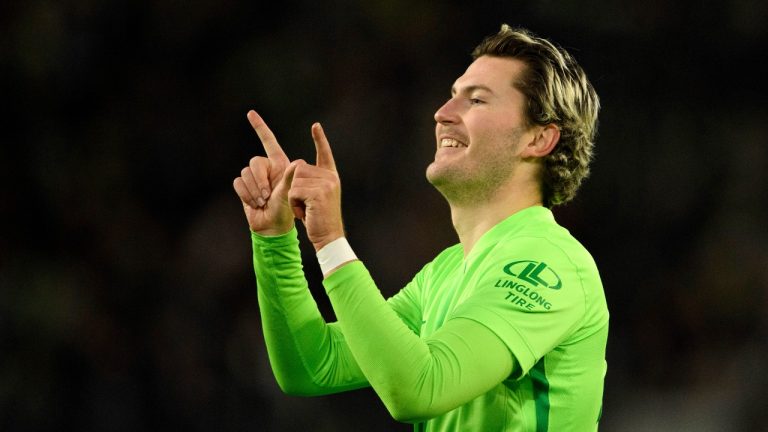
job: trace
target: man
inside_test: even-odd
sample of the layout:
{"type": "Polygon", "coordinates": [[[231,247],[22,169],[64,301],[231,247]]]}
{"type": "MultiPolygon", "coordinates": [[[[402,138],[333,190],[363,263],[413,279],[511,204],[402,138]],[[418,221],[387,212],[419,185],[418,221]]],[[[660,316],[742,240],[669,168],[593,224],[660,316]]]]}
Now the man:
{"type": "Polygon", "coordinates": [[[262,119],[252,110],[247,116],[266,149],[266,157],[255,157],[234,182],[251,230],[260,309],[270,361],[279,386],[290,395],[322,395],[371,385],[396,420],[414,423],[417,431],[596,431],[601,409],[608,324],[608,313],[599,274],[591,256],[565,229],[557,225],[549,208],[572,198],[589,168],[599,106],[596,92],[572,57],[546,40],[504,25],[499,33],[484,40],[473,52],[474,61],[452,87],[450,99],[435,113],[437,154],[427,169],[427,179],[447,198],[460,243],[443,251],[394,297],[385,300],[345,239],[340,207],[340,185],[330,146],[319,123],[310,128],[317,152],[316,164],[289,160],[262,119]],[[315,248],[337,322],[325,324],[310,293],[302,270],[294,218],[301,219],[315,248]]]}

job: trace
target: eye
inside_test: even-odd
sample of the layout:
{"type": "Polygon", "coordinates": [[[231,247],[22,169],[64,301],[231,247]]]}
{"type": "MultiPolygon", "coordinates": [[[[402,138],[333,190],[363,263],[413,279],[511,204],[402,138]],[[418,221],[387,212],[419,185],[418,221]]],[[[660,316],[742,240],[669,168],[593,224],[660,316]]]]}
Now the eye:
{"type": "Polygon", "coordinates": [[[476,98],[470,98],[469,100],[471,105],[477,105],[485,103],[483,100],[476,98]]]}

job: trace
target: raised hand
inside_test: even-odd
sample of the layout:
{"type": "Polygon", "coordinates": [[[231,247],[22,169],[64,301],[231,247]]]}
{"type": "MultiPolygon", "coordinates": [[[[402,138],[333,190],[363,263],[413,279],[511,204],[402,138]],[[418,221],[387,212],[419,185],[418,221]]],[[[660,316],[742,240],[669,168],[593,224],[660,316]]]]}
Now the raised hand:
{"type": "Polygon", "coordinates": [[[288,195],[290,204],[296,217],[302,220],[305,226],[309,240],[313,243],[315,250],[319,250],[324,246],[332,241],[344,236],[343,224],[341,214],[341,186],[330,145],[320,124],[315,122],[311,130],[317,153],[315,166],[302,161],[297,161],[292,164],[292,182],[288,195]]]}
{"type": "Polygon", "coordinates": [[[293,213],[288,201],[288,192],[291,182],[291,171],[295,168],[296,162],[292,165],[273,134],[264,121],[255,111],[251,110],[246,116],[259,138],[266,152],[266,157],[253,157],[247,166],[241,170],[241,175],[234,180],[233,185],[236,192],[241,200],[250,229],[255,232],[264,235],[278,235],[289,231],[293,226],[293,213]]]}

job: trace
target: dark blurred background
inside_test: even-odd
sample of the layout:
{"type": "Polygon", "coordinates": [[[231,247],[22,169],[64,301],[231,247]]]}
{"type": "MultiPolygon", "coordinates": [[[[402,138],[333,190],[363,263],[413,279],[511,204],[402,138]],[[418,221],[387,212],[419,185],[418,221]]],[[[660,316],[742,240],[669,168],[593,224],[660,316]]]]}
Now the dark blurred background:
{"type": "MultiPolygon", "coordinates": [[[[624,1],[533,1],[419,2],[291,1],[272,6],[253,1],[33,1],[0,3],[0,223],[0,431],[135,431],[139,430],[310,431],[408,431],[410,426],[394,422],[370,389],[314,399],[283,396],[270,373],[261,333],[247,226],[231,183],[251,156],[263,152],[245,117],[248,108],[259,110],[291,158],[315,158],[308,127],[321,120],[331,141],[343,181],[345,219],[351,242],[387,296],[394,293],[440,250],[456,241],[446,204],[423,177],[434,150],[433,113],[448,96],[450,86],[470,62],[470,49],[504,22],[525,27],[568,48],[585,67],[603,101],[594,172],[575,201],[555,211],[557,219],[590,249],[601,271],[612,317],[602,431],[768,431],[768,363],[768,114],[764,55],[768,52],[768,6],[761,0],[718,2],[624,1]]],[[[306,248],[306,268],[322,312],[332,320],[311,249],[306,248]]]]}

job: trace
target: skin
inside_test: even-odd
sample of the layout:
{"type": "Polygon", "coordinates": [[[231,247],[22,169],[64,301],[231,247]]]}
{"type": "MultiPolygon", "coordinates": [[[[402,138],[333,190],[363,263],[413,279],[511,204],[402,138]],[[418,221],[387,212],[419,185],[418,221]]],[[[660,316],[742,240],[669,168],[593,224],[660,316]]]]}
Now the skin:
{"type": "MultiPolygon", "coordinates": [[[[542,158],[551,152],[560,137],[557,125],[527,126],[524,114],[524,95],[512,85],[526,67],[521,61],[510,58],[483,56],[473,62],[454,83],[451,98],[435,112],[437,148],[434,160],[427,169],[427,178],[446,197],[451,209],[452,221],[467,255],[481,236],[500,221],[522,209],[541,204],[540,177],[542,158]],[[441,148],[442,138],[452,138],[464,144],[458,148],[441,148]]],[[[285,233],[293,227],[294,216],[304,222],[309,239],[317,250],[344,235],[341,213],[341,187],[330,145],[319,122],[311,126],[311,133],[317,153],[315,166],[299,159],[291,162],[266,124],[254,110],[246,116],[263,144],[267,157],[253,157],[232,185],[241,200],[251,230],[262,235],[277,235],[285,233]]]]}
{"type": "Polygon", "coordinates": [[[295,218],[302,220],[305,225],[309,239],[317,250],[344,235],[341,213],[341,186],[330,145],[320,124],[316,123],[311,126],[311,133],[317,153],[315,166],[299,159],[291,162],[262,118],[254,111],[249,111],[247,117],[262,143],[267,157],[254,156],[233,183],[234,189],[241,200],[250,229],[258,234],[270,236],[284,234],[292,229],[295,218]]]}
{"type": "Polygon", "coordinates": [[[446,198],[451,209],[452,221],[467,255],[481,236],[500,221],[522,209],[542,203],[540,180],[543,158],[553,150],[559,138],[559,130],[556,125],[528,126],[524,114],[525,97],[513,84],[524,70],[525,64],[517,59],[483,56],[473,62],[452,86],[452,96],[435,114],[436,127],[435,131],[437,148],[434,160],[427,169],[427,178],[446,198]],[[441,148],[442,138],[453,138],[466,145],[458,148],[441,148]]]}

